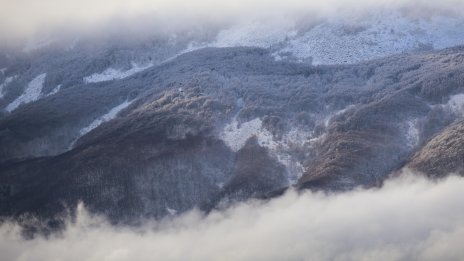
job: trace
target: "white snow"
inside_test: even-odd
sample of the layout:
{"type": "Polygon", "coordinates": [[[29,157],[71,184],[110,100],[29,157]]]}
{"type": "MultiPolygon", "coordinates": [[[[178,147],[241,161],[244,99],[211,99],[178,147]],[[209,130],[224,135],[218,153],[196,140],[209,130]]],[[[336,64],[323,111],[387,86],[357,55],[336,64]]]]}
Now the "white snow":
{"type": "Polygon", "coordinates": [[[406,122],[407,127],[406,138],[408,147],[412,148],[416,147],[419,143],[419,131],[417,127],[417,121],[415,120],[410,120],[406,122]]]}
{"type": "Polygon", "coordinates": [[[113,108],[107,113],[98,118],[91,123],[91,124],[84,128],[80,130],[78,139],[79,138],[83,136],[99,126],[100,125],[105,122],[107,122],[113,119],[117,116],[119,112],[128,107],[133,101],[128,101],[126,100],[121,104],[113,108]]]}
{"type": "Polygon", "coordinates": [[[16,76],[10,76],[12,77],[7,77],[3,83],[1,84],[0,85],[0,98],[1,100],[4,96],[3,89],[9,85],[15,78],[16,80],[16,76]]]}
{"type": "Polygon", "coordinates": [[[429,46],[438,49],[449,47],[464,43],[464,25],[462,19],[437,16],[427,19],[412,19],[395,12],[374,13],[361,20],[357,20],[344,17],[321,23],[302,35],[291,39],[285,47],[273,53],[277,60],[281,59],[280,54],[285,53],[290,53],[298,59],[312,58],[313,64],[332,64],[353,63],[414,50],[425,46],[429,46]]]}
{"type": "Polygon", "coordinates": [[[239,124],[235,116],[230,123],[225,126],[219,137],[234,151],[240,150],[245,144],[248,139],[254,136],[257,138],[259,145],[268,149],[270,153],[276,157],[279,162],[286,166],[289,182],[295,182],[303,174],[304,170],[303,164],[290,155],[289,151],[291,147],[301,147],[310,140],[312,134],[308,132],[297,129],[292,129],[283,135],[283,136],[280,140],[273,137],[273,135],[266,129],[262,125],[261,119],[257,118],[250,121],[239,124]]]}
{"type": "Polygon", "coordinates": [[[167,212],[172,216],[176,215],[177,214],[177,210],[167,207],[166,208],[167,212]]]}
{"type": "Polygon", "coordinates": [[[94,83],[98,82],[109,81],[119,79],[123,79],[130,76],[142,71],[154,65],[151,63],[144,65],[139,65],[135,63],[132,63],[132,67],[128,70],[123,70],[111,68],[108,68],[104,71],[100,73],[95,73],[89,76],[84,77],[83,79],[85,83],[94,83]]]}
{"type": "Polygon", "coordinates": [[[272,56],[278,61],[288,57],[301,62],[311,60],[313,64],[348,64],[416,50],[422,48],[430,48],[441,49],[457,45],[464,44],[464,19],[457,17],[432,16],[427,18],[413,18],[394,11],[372,11],[371,13],[361,17],[357,14],[344,13],[332,18],[321,21],[308,29],[302,28],[297,23],[295,18],[277,17],[270,19],[255,20],[239,22],[219,32],[213,42],[196,45],[192,50],[204,47],[230,47],[245,46],[269,48],[273,51],[272,56]]]}
{"type": "Polygon", "coordinates": [[[272,139],[272,134],[264,128],[262,128],[262,122],[259,118],[246,122],[239,124],[236,118],[233,118],[232,122],[226,125],[223,131],[220,136],[224,141],[232,150],[237,151],[241,149],[249,138],[256,136],[260,145],[275,146],[275,145],[272,139]]]}
{"type": "Polygon", "coordinates": [[[464,94],[458,94],[450,97],[450,99],[446,105],[445,106],[449,107],[453,113],[454,113],[460,116],[464,116],[464,94]]]}
{"type": "Polygon", "coordinates": [[[43,73],[34,78],[28,85],[25,90],[24,93],[7,106],[6,109],[9,112],[11,112],[18,108],[21,104],[24,104],[32,102],[37,100],[41,97],[41,93],[46,76],[46,73],[43,73]]]}
{"type": "Polygon", "coordinates": [[[285,133],[280,141],[278,141],[279,145],[274,152],[277,156],[279,162],[286,166],[288,174],[288,178],[291,183],[295,183],[302,176],[305,169],[302,163],[297,159],[291,156],[289,152],[291,148],[302,148],[308,144],[313,135],[313,133],[301,130],[302,129],[294,128],[289,131],[290,132],[285,133]]]}
{"type": "Polygon", "coordinates": [[[62,85],[60,84],[54,88],[51,92],[46,95],[49,96],[50,96],[59,92],[60,90],[62,85]]]}

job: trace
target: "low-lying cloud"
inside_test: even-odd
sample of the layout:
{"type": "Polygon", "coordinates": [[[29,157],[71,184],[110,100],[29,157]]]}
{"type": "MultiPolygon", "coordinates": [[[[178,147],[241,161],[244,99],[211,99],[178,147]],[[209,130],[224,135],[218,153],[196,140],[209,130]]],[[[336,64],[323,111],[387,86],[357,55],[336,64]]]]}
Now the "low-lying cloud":
{"type": "Polygon", "coordinates": [[[196,210],[174,219],[158,222],[148,222],[139,228],[112,227],[103,218],[89,215],[82,207],[75,223],[69,223],[63,234],[46,239],[41,237],[25,241],[20,237],[18,226],[7,224],[0,226],[0,259],[5,260],[191,260],[463,260],[462,243],[464,239],[464,178],[453,176],[437,183],[418,177],[407,176],[389,181],[381,189],[359,190],[335,195],[307,192],[301,194],[291,191],[279,198],[266,202],[253,202],[243,203],[224,211],[214,212],[205,217],[196,210]]]}
{"type": "Polygon", "coordinates": [[[136,24],[142,27],[146,27],[148,23],[158,23],[165,27],[172,24],[181,25],[189,24],[200,19],[209,22],[215,22],[246,17],[280,14],[316,14],[321,16],[338,15],[340,10],[363,11],[378,8],[410,8],[415,11],[419,10],[450,11],[459,14],[464,10],[464,1],[458,0],[431,1],[425,0],[380,0],[376,1],[364,0],[316,0],[312,1],[298,0],[245,0],[225,1],[203,0],[192,1],[188,0],[87,0],[16,0],[14,1],[0,1],[0,35],[29,35],[41,30],[52,28],[64,30],[71,28],[85,28],[85,30],[92,30],[104,23],[125,23],[136,20],[136,24]]]}

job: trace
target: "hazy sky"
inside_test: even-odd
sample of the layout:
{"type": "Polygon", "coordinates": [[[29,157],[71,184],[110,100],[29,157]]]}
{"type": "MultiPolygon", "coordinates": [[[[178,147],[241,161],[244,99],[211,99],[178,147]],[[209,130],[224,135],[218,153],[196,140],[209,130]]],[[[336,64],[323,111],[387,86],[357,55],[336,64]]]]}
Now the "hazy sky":
{"type": "Polygon", "coordinates": [[[460,11],[463,5],[463,0],[443,0],[439,1],[423,0],[315,0],[236,0],[232,1],[210,0],[72,0],[0,0],[0,33],[21,35],[35,33],[38,29],[58,27],[62,29],[72,25],[87,28],[91,28],[99,24],[107,22],[112,19],[131,19],[142,16],[149,16],[163,19],[166,23],[183,21],[185,19],[208,19],[212,20],[234,18],[245,16],[259,15],[276,13],[287,13],[307,11],[317,12],[323,14],[332,14],[340,10],[352,9],[357,10],[371,9],[380,6],[401,7],[408,6],[414,9],[425,7],[433,10],[440,9],[446,9],[460,11]]]}
{"type": "Polygon", "coordinates": [[[332,196],[307,192],[301,195],[291,192],[267,203],[257,202],[242,203],[224,212],[214,212],[205,218],[197,212],[192,212],[173,220],[159,223],[150,222],[137,229],[111,227],[104,219],[90,216],[82,209],[79,213],[77,222],[73,224],[60,236],[23,241],[19,236],[17,227],[11,224],[0,225],[0,260],[38,261],[61,260],[77,261],[170,260],[267,260],[354,260],[358,261],[367,260],[463,260],[462,243],[464,239],[464,208],[462,200],[464,196],[464,177],[451,177],[438,183],[419,178],[406,177],[388,181],[382,189],[359,190],[332,196]]]}

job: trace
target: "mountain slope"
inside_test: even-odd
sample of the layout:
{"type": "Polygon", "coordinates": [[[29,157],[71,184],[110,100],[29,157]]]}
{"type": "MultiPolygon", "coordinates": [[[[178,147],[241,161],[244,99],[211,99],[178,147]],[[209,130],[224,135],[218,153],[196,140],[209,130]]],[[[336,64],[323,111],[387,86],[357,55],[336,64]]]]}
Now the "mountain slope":
{"type": "Polygon", "coordinates": [[[463,157],[464,153],[464,142],[463,138],[464,130],[464,123],[461,121],[454,124],[445,129],[434,137],[420,150],[415,154],[411,161],[407,166],[412,169],[419,171],[433,177],[443,177],[451,173],[453,174],[464,175],[464,161],[463,157]]]}
{"type": "Polygon", "coordinates": [[[24,105],[0,119],[2,158],[0,166],[0,185],[2,189],[0,212],[1,216],[20,216],[30,212],[45,217],[53,217],[69,208],[73,209],[80,199],[93,211],[106,214],[115,222],[132,222],[142,217],[160,217],[181,213],[197,206],[206,210],[239,200],[267,197],[293,184],[302,189],[344,190],[359,186],[377,186],[393,171],[400,168],[435,135],[454,121],[463,118],[459,96],[464,90],[464,48],[457,47],[445,50],[395,56],[352,65],[314,66],[300,63],[276,61],[269,50],[257,48],[209,48],[187,53],[159,65],[155,65],[129,77],[100,83],[84,83],[64,89],[55,94],[24,105]],[[97,119],[107,119],[88,131],[82,132],[97,119]],[[123,103],[128,103],[111,117],[105,116],[123,103]]]}

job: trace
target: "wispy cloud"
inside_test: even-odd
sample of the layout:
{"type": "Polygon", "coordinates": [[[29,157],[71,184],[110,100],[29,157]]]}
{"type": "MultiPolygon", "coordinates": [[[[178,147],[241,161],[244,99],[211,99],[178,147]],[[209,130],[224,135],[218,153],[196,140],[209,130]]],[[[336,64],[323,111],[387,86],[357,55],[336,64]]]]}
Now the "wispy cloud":
{"type": "Polygon", "coordinates": [[[292,13],[313,12],[324,15],[332,14],[337,11],[350,9],[357,11],[381,7],[412,7],[416,10],[423,8],[433,10],[452,10],[458,13],[463,10],[464,1],[458,0],[431,1],[425,0],[381,0],[377,1],[361,0],[316,0],[312,1],[298,0],[245,0],[225,1],[203,0],[192,1],[188,0],[93,0],[17,0],[13,1],[0,1],[0,31],[3,35],[8,34],[30,34],[45,28],[56,28],[65,29],[69,27],[84,28],[88,30],[92,29],[111,20],[133,20],[142,17],[155,17],[167,23],[181,24],[184,22],[201,19],[211,21],[215,21],[240,17],[280,13],[292,13]]]}

